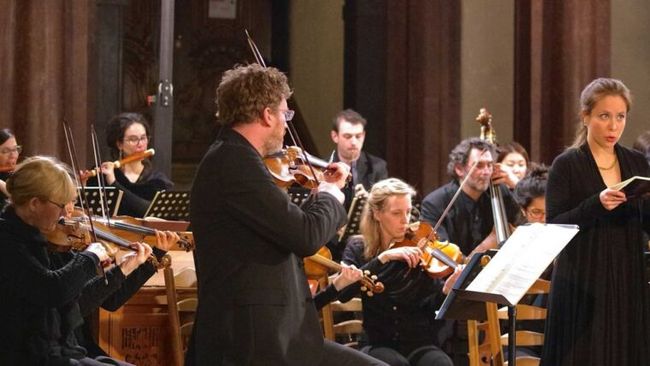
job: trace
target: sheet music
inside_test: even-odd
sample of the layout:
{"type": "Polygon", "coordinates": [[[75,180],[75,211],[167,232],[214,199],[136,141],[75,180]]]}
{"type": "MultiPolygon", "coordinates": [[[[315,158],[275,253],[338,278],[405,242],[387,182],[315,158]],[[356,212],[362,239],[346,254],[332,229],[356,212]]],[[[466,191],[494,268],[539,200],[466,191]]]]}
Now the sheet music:
{"type": "Polygon", "coordinates": [[[519,226],[489,263],[466,289],[469,291],[489,293],[501,295],[509,301],[511,305],[517,304],[529,288],[551,263],[554,259],[578,232],[578,227],[574,225],[536,224],[519,226]]]}

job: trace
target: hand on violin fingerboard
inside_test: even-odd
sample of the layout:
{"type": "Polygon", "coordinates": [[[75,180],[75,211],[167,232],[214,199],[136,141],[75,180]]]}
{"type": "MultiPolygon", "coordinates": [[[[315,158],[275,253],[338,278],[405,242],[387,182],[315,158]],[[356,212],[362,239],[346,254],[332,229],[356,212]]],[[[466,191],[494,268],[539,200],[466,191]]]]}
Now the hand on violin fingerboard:
{"type": "Polygon", "coordinates": [[[363,272],[359,269],[358,269],[353,265],[349,266],[341,263],[341,271],[332,281],[335,288],[339,291],[348,286],[352,284],[360,281],[363,277],[363,272]]]}
{"type": "Polygon", "coordinates": [[[156,247],[164,251],[168,251],[172,249],[177,243],[180,239],[178,233],[170,231],[164,231],[156,230],[156,247]]]}
{"type": "Polygon", "coordinates": [[[145,243],[140,243],[136,242],[131,245],[136,251],[127,254],[121,257],[121,261],[118,265],[125,277],[129,275],[150,257],[152,253],[152,248],[145,243]]]}
{"type": "Polygon", "coordinates": [[[422,250],[417,247],[400,247],[389,249],[379,254],[378,259],[384,264],[390,261],[402,261],[406,263],[409,267],[414,268],[420,263],[420,259],[422,254],[422,250]]]}

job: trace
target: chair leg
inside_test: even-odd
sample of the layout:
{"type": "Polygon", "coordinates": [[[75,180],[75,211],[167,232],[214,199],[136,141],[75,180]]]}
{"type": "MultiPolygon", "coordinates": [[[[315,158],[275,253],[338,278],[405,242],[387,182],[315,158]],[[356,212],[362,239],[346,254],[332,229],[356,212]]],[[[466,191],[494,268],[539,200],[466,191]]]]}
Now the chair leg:
{"type": "Polygon", "coordinates": [[[170,337],[172,344],[173,361],[175,366],[183,366],[183,362],[184,357],[180,326],[180,320],[177,303],[177,297],[174,276],[173,269],[169,266],[163,269],[165,282],[168,308],[170,337]]]}

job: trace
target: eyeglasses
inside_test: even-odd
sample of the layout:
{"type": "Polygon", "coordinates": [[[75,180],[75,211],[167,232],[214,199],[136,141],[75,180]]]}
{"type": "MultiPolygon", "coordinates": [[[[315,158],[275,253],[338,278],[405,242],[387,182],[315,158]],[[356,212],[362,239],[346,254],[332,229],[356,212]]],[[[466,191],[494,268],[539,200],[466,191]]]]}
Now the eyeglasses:
{"type": "Polygon", "coordinates": [[[0,149],[0,154],[4,155],[8,155],[12,153],[20,154],[22,150],[22,146],[18,145],[13,148],[4,148],[0,149]]]}
{"type": "Polygon", "coordinates": [[[125,137],[123,141],[133,145],[137,145],[140,142],[148,142],[148,141],[150,137],[146,135],[144,135],[139,137],[135,136],[125,137]]]}
{"type": "Polygon", "coordinates": [[[295,114],[295,111],[293,110],[285,110],[287,111],[283,111],[284,117],[285,117],[285,121],[288,122],[292,120],[295,114]]]}
{"type": "Polygon", "coordinates": [[[65,204],[60,204],[49,199],[47,201],[58,207],[63,210],[65,208],[65,204]]]}
{"type": "Polygon", "coordinates": [[[526,211],[527,215],[528,215],[534,218],[541,218],[545,216],[546,211],[541,209],[535,208],[531,208],[533,209],[527,209],[526,211]]]}

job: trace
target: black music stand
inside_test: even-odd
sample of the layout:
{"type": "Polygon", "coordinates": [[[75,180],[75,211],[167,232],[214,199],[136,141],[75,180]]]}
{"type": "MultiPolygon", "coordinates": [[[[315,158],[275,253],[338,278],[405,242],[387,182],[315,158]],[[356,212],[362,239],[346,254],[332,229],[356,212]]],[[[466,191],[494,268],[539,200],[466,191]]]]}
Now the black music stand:
{"type": "Polygon", "coordinates": [[[122,197],[123,192],[115,187],[109,187],[85,187],[83,190],[85,199],[92,214],[96,216],[102,216],[102,200],[100,197],[100,193],[104,192],[105,201],[104,206],[107,215],[112,216],[117,215],[122,197]]]}
{"type": "Polygon", "coordinates": [[[155,196],[145,214],[144,217],[155,217],[167,220],[180,221],[189,221],[190,192],[186,191],[158,191],[155,196]]]}
{"type": "Polygon", "coordinates": [[[509,317],[509,339],[508,343],[509,365],[516,365],[516,346],[515,342],[516,322],[516,306],[529,288],[541,275],[554,259],[578,232],[578,227],[574,225],[533,224],[519,226],[497,253],[474,254],[438,311],[436,319],[477,320],[483,321],[487,319],[486,302],[507,305],[509,317]]]}
{"type": "Polygon", "coordinates": [[[346,243],[350,236],[358,235],[360,232],[360,225],[361,215],[367,199],[367,194],[363,188],[363,186],[360,188],[355,188],[356,193],[353,198],[350,207],[348,211],[348,221],[346,225],[344,230],[339,234],[338,241],[340,243],[346,243]]]}

